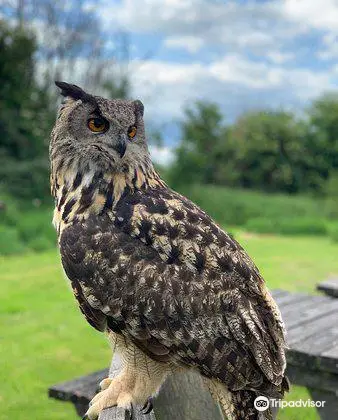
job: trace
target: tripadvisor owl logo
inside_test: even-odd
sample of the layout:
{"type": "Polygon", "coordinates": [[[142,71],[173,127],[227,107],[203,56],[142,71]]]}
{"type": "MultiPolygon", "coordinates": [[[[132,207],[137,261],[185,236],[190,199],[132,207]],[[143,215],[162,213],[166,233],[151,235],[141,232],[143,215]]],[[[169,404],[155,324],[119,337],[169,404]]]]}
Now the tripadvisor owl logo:
{"type": "Polygon", "coordinates": [[[258,396],[254,401],[254,406],[256,410],[262,412],[268,409],[269,407],[269,400],[267,397],[263,396],[258,396]]]}

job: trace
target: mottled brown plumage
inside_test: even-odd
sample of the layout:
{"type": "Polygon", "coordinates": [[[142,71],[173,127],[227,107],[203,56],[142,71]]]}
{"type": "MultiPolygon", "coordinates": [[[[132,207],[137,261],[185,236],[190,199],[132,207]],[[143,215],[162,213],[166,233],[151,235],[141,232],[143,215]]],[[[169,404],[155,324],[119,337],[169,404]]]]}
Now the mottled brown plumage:
{"type": "Polygon", "coordinates": [[[56,199],[54,223],[58,232],[62,263],[83,313],[91,325],[100,331],[108,331],[114,346],[124,355],[125,371],[124,379],[105,390],[88,412],[88,418],[94,418],[108,402],[126,406],[132,402],[140,403],[146,396],[140,387],[155,393],[167,375],[175,369],[196,368],[205,378],[212,394],[230,419],[258,419],[253,403],[255,396],[281,397],[288,384],[284,377],[285,363],[284,329],[278,308],[271,297],[257,268],[241,246],[198,207],[186,198],[169,189],[156,173],[149,158],[144,133],[142,104],[138,101],[110,101],[84,93],[65,84],[62,88],[67,100],[59,115],[51,140],[52,192],[56,199]],[[109,121],[109,132],[99,135],[90,133],[85,123],[93,113],[109,121]],[[136,139],[127,139],[126,134],[130,125],[138,127],[136,139]],[[145,366],[152,366],[151,373],[141,374],[145,366]],[[120,156],[122,140],[125,154],[120,156]],[[138,360],[132,368],[132,357],[138,360]]]}

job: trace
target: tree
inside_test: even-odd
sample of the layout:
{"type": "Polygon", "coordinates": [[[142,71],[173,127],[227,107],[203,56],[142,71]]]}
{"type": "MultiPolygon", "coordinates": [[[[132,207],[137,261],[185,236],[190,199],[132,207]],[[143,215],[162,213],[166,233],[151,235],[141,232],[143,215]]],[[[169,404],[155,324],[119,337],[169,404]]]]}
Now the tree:
{"type": "Polygon", "coordinates": [[[336,170],[337,171],[332,170],[328,179],[325,186],[326,200],[326,207],[325,205],[326,215],[331,219],[338,219],[338,171],[336,170]]]}
{"type": "Polygon", "coordinates": [[[84,0],[72,0],[65,2],[60,2],[53,0],[4,0],[4,4],[0,8],[3,14],[10,17],[17,23],[17,27],[33,30],[37,36],[38,42],[35,58],[37,63],[36,70],[36,77],[41,87],[52,92],[54,91],[54,80],[64,80],[84,86],[89,90],[95,89],[96,92],[112,97],[125,97],[129,96],[130,87],[128,69],[128,65],[130,58],[130,41],[128,33],[118,30],[113,33],[107,34],[97,13],[99,1],[91,4],[84,0]]]}
{"type": "Polygon", "coordinates": [[[104,36],[95,9],[90,9],[85,1],[56,2],[52,0],[7,0],[1,7],[2,12],[16,20],[17,25],[10,27],[1,22],[0,27],[0,76],[2,82],[0,88],[0,129],[2,134],[0,148],[0,168],[1,182],[10,193],[22,198],[41,198],[49,197],[49,176],[48,145],[50,130],[55,119],[56,107],[59,102],[58,92],[53,83],[56,79],[65,79],[85,86],[89,91],[94,88],[96,92],[111,97],[128,97],[130,89],[129,74],[124,71],[128,64],[129,54],[129,37],[119,32],[111,52],[107,47],[107,40],[104,36]],[[109,57],[109,53],[115,54],[116,58],[109,57]]]}
{"type": "Polygon", "coordinates": [[[314,164],[323,179],[328,179],[331,171],[336,171],[338,168],[338,93],[327,93],[316,99],[308,110],[309,123],[308,146],[313,151],[313,155],[315,160],[314,164]]]}
{"type": "Polygon", "coordinates": [[[307,140],[306,135],[306,126],[303,122],[297,121],[291,113],[280,111],[259,111],[245,114],[237,120],[231,130],[229,147],[233,150],[233,171],[236,175],[238,185],[249,188],[263,189],[269,191],[284,191],[290,193],[294,193],[308,187],[303,171],[307,157],[305,148],[307,140]]]}
{"type": "Polygon", "coordinates": [[[182,140],[176,152],[176,161],[171,172],[171,179],[175,184],[204,183],[210,183],[271,191],[279,191],[291,193],[319,189],[322,179],[314,163],[316,158],[309,146],[309,127],[306,121],[296,119],[293,114],[281,111],[259,111],[243,114],[234,124],[226,126],[223,122],[223,117],[217,105],[208,103],[197,102],[193,108],[188,108],[185,113],[185,118],[181,124],[182,132],[182,140]]]}
{"type": "Polygon", "coordinates": [[[211,183],[215,182],[215,175],[217,171],[216,163],[219,162],[219,156],[221,148],[221,144],[225,142],[226,130],[223,124],[223,117],[217,105],[212,103],[205,103],[198,100],[194,106],[186,109],[184,113],[184,119],[181,124],[182,137],[180,145],[176,151],[176,161],[171,171],[170,178],[172,183],[177,185],[183,183],[211,183]]]}
{"type": "Polygon", "coordinates": [[[35,72],[34,55],[36,48],[34,36],[20,28],[11,29],[2,22],[0,26],[0,78],[2,82],[0,86],[0,129],[1,133],[0,156],[0,177],[7,190],[12,194],[23,197],[37,197],[41,198],[48,193],[48,176],[47,139],[54,114],[51,110],[47,93],[42,90],[37,86],[34,76],[35,72]]]}

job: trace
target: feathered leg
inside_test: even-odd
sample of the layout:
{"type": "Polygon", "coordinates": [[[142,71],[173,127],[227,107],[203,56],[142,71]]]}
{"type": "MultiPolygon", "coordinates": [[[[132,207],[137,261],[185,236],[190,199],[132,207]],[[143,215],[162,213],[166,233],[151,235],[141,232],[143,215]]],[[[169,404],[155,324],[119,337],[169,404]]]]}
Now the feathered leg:
{"type": "Polygon", "coordinates": [[[215,380],[207,380],[207,385],[213,398],[218,404],[225,420],[274,420],[270,409],[259,412],[254,406],[254,402],[257,396],[256,392],[248,390],[230,391],[221,383],[215,380]]]}

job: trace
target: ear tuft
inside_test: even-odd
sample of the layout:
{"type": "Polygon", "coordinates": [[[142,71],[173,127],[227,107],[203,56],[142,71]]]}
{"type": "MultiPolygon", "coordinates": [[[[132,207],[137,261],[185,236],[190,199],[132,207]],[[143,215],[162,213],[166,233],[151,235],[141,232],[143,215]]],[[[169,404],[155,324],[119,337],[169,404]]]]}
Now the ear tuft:
{"type": "Polygon", "coordinates": [[[73,84],[67,84],[69,83],[59,81],[55,81],[55,85],[61,89],[61,95],[67,97],[67,96],[72,98],[76,100],[81,100],[84,102],[90,102],[96,105],[96,101],[94,97],[86,92],[78,86],[73,84]]]}
{"type": "Polygon", "coordinates": [[[136,101],[133,101],[135,109],[136,114],[142,116],[143,118],[144,112],[144,107],[143,103],[139,100],[134,100],[136,101]]]}

